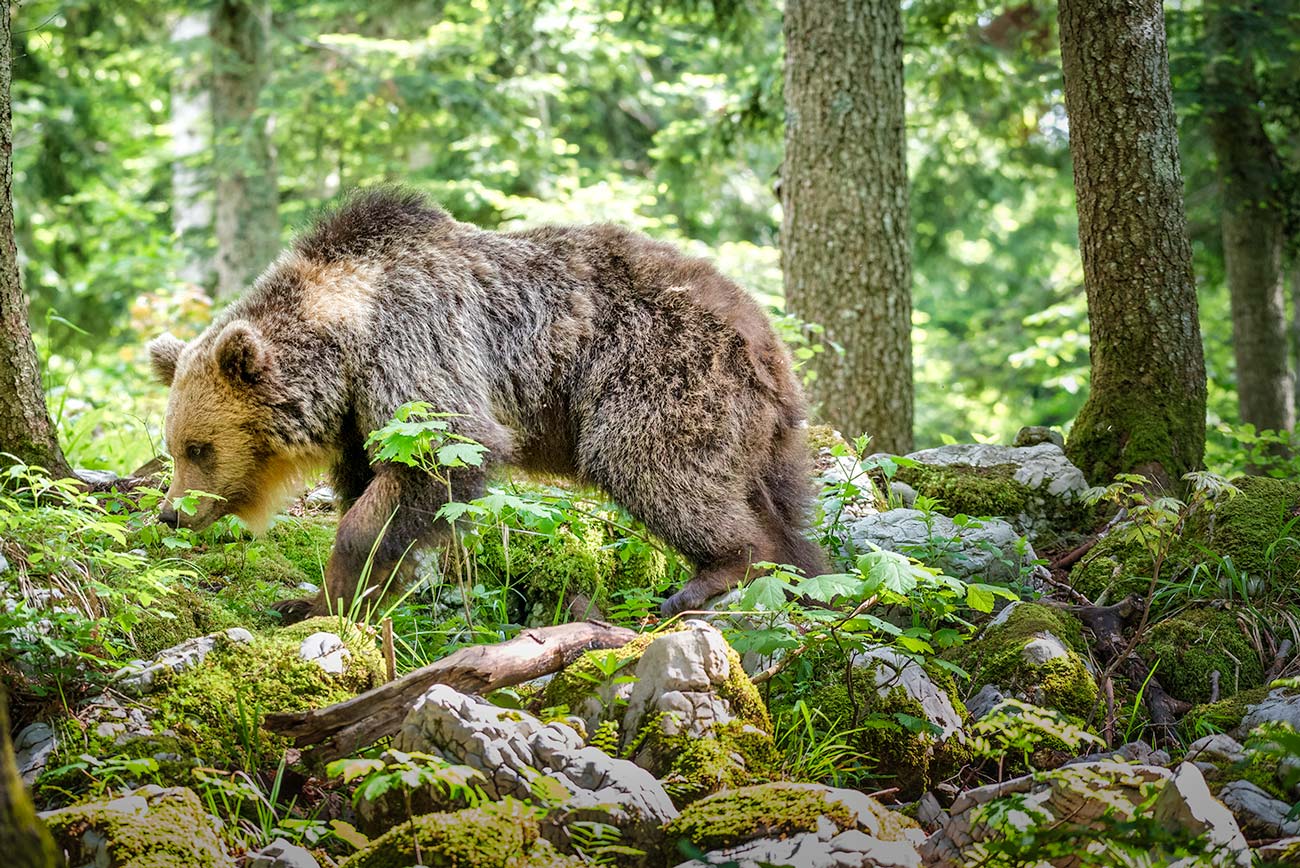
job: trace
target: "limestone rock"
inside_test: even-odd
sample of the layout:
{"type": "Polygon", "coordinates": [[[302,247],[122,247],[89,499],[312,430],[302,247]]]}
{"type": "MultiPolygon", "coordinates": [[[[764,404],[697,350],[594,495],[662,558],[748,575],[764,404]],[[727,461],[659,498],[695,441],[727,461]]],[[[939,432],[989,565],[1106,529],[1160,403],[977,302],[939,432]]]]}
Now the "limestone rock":
{"type": "Polygon", "coordinates": [[[1183,760],[1191,762],[1199,761],[1240,763],[1246,759],[1246,750],[1242,744],[1227,734],[1221,733],[1214,733],[1196,740],[1189,745],[1183,760]]]}
{"type": "Polygon", "coordinates": [[[222,847],[213,819],[204,813],[199,798],[190,789],[147,786],[115,799],[66,808],[41,814],[60,848],[68,854],[68,868],[157,868],[161,866],[184,866],[188,868],[232,868],[233,863],[222,847]]]}
{"type": "Polygon", "coordinates": [[[1270,691],[1262,702],[1247,707],[1246,712],[1238,729],[1239,733],[1244,736],[1249,734],[1255,727],[1268,722],[1287,723],[1295,730],[1300,730],[1300,693],[1287,688],[1278,688],[1270,691]]]}
{"type": "Polygon", "coordinates": [[[298,655],[302,660],[314,663],[327,673],[341,675],[346,672],[347,662],[351,655],[343,641],[338,635],[328,632],[316,632],[304,639],[299,648],[298,655]]]}
{"type": "Polygon", "coordinates": [[[925,835],[912,819],[890,811],[863,793],[815,784],[775,783],[721,792],[692,804],[668,827],[666,836],[669,844],[684,840],[706,852],[705,859],[682,862],[678,868],[734,863],[744,868],[759,868],[770,864],[815,868],[919,868],[921,861],[917,849],[925,835]]]}
{"type": "Polygon", "coordinates": [[[50,756],[57,747],[57,739],[53,729],[48,723],[38,721],[27,726],[18,732],[14,739],[14,747],[18,772],[24,784],[30,787],[45,767],[50,756]]]}
{"type": "Polygon", "coordinates": [[[1237,780],[1226,785],[1218,792],[1218,797],[1234,814],[1243,832],[1250,838],[1276,838],[1300,835],[1300,820],[1287,819],[1292,806],[1277,799],[1255,784],[1245,780],[1237,780]]]}
{"type": "Polygon", "coordinates": [[[319,863],[309,851],[302,847],[293,844],[282,838],[277,838],[268,845],[248,854],[246,858],[245,868],[319,868],[319,863]]]}
{"type": "Polygon", "coordinates": [[[1051,497],[1071,499],[1079,497],[1089,486],[1082,472],[1071,463],[1060,446],[1052,442],[1040,443],[1035,445],[1009,447],[990,444],[952,444],[911,453],[906,457],[925,465],[951,467],[990,468],[1014,466],[1011,478],[1022,485],[1051,497]]]}
{"type": "MultiPolygon", "coordinates": [[[[1105,762],[1071,765],[1051,772],[1023,777],[966,791],[952,803],[949,822],[925,842],[920,853],[929,868],[961,868],[1005,835],[983,823],[984,807],[1001,798],[1014,795],[1018,800],[1003,821],[1021,829],[1061,822],[1067,830],[1076,831],[1080,848],[1096,848],[1098,839],[1115,828],[1116,824],[1133,819],[1137,808],[1155,792],[1155,802],[1148,819],[1166,829],[1181,830],[1188,839],[1208,838],[1212,865],[1248,867],[1252,863],[1249,848],[1231,813],[1212,797],[1199,770],[1188,762],[1171,771],[1158,766],[1105,762]]],[[[1044,863],[1059,868],[1075,868],[1082,862],[1071,854],[1044,863]]],[[[1159,862],[1159,854],[1152,854],[1153,864],[1190,865],[1179,861],[1159,862]]]]}
{"type": "Polygon", "coordinates": [[[394,740],[394,747],[401,751],[427,753],[479,770],[485,776],[484,790],[492,797],[530,798],[533,784],[539,776],[552,779],[567,791],[572,812],[618,826],[629,840],[645,843],[657,840],[659,827],[678,814],[659,781],[631,761],[614,758],[593,747],[586,747],[576,731],[560,723],[545,724],[526,713],[495,706],[481,699],[460,693],[444,685],[434,685],[415,703],[394,740]]]}
{"type": "Polygon", "coordinates": [[[929,515],[915,509],[897,508],[847,522],[845,543],[860,553],[871,551],[873,546],[907,555],[940,542],[959,540],[957,544],[948,544],[944,570],[956,578],[980,577],[989,581],[1010,581],[1018,578],[1020,565],[1027,565],[1037,558],[1031,547],[1026,547],[1023,554],[1019,551],[1021,534],[1010,524],[999,519],[989,519],[972,526],[959,528],[949,517],[937,514],[929,515]]]}

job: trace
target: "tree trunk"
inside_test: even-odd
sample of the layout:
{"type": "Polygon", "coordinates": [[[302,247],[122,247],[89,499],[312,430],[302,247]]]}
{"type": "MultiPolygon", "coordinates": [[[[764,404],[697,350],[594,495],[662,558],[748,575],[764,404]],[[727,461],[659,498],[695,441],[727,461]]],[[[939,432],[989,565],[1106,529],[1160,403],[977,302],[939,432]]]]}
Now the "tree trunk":
{"type": "Polygon", "coordinates": [[[784,16],[786,128],[781,193],[783,210],[782,245],[786,298],[789,309],[805,321],[825,326],[825,339],[844,348],[841,354],[830,348],[813,360],[816,377],[810,388],[820,417],[850,436],[866,431],[873,438],[873,449],[901,453],[912,448],[913,400],[912,378],[910,225],[905,152],[902,21],[898,0],[788,0],[784,16]]]}
{"type": "Polygon", "coordinates": [[[209,246],[213,223],[212,192],[208,175],[212,151],[212,103],[203,59],[211,50],[209,35],[209,14],[200,12],[185,14],[172,26],[171,39],[180,61],[172,76],[170,115],[174,161],[172,171],[172,224],[184,256],[180,275],[185,281],[210,290],[215,287],[215,273],[209,246]]]}
{"type": "Polygon", "coordinates": [[[270,74],[270,6],[263,0],[218,0],[213,7],[211,31],[214,63],[212,90],[212,105],[215,140],[215,198],[217,295],[227,299],[243,290],[275,257],[280,247],[277,182],[271,117],[258,109],[258,97],[270,74]]]}
{"type": "Polygon", "coordinates": [[[27,303],[21,287],[14,230],[14,219],[11,193],[12,177],[12,134],[10,84],[12,64],[11,22],[8,7],[0,18],[0,452],[12,454],[25,463],[43,466],[54,477],[66,477],[72,475],[61,450],[45,402],[38,360],[27,315],[27,303]]]}
{"type": "Polygon", "coordinates": [[[1160,0],[1062,0],[1059,7],[1061,49],[1079,223],[1079,235],[1090,321],[1092,374],[1090,394],[1074,425],[1066,451],[1092,482],[1107,482],[1120,472],[1140,473],[1167,489],[1179,486],[1183,474],[1202,467],[1205,438],[1206,384],[1190,246],[1187,236],[1176,126],[1169,76],[1164,18],[1160,0]]]}
{"type": "Polygon", "coordinates": [[[1293,255],[1289,274],[1290,286],[1291,312],[1290,326],[1291,348],[1291,357],[1293,368],[1292,384],[1293,388],[1293,413],[1300,413],[1300,256],[1293,255]]]}
{"type": "Polygon", "coordinates": [[[1284,228],[1280,161],[1258,111],[1259,97],[1250,49],[1243,41],[1236,19],[1239,14],[1237,5],[1219,1],[1206,6],[1209,59],[1206,78],[1207,117],[1216,160],[1221,200],[1220,216],[1227,281],[1230,293],[1240,421],[1262,429],[1289,431],[1294,427],[1293,386],[1288,366],[1287,320],[1283,274],[1284,228]]]}
{"type": "Polygon", "coordinates": [[[6,867],[11,868],[53,868],[57,863],[57,851],[48,831],[37,817],[33,806],[20,778],[9,731],[10,725],[4,688],[0,685],[0,853],[4,854],[6,867]]]}

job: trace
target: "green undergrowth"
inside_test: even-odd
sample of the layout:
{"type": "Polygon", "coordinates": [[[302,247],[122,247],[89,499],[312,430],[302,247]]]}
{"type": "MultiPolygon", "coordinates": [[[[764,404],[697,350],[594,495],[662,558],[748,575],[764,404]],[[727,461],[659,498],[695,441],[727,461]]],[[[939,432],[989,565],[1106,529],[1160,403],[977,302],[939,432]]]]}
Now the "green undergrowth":
{"type": "Polygon", "coordinates": [[[111,865],[116,868],[222,868],[230,864],[213,827],[213,821],[205,815],[198,799],[192,791],[181,789],[152,794],[148,788],[137,793],[131,793],[115,802],[64,809],[47,816],[45,821],[60,848],[71,856],[69,864],[111,865]]]}

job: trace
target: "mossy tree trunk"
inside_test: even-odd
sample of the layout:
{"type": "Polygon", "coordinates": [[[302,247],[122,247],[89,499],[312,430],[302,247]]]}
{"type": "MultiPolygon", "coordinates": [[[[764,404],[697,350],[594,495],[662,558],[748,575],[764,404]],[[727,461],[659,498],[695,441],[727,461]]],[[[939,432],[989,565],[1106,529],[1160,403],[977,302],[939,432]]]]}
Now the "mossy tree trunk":
{"type": "Polygon", "coordinates": [[[1079,234],[1091,330],[1092,389],[1072,429],[1066,452],[1092,482],[1107,482],[1120,472],[1140,473],[1167,488],[1178,487],[1183,474],[1202,466],[1205,438],[1206,381],[1188,236],[1161,0],[1062,0],[1059,7],[1061,49],[1079,223],[1079,234]]]}
{"type": "Polygon", "coordinates": [[[12,132],[10,87],[12,64],[11,21],[7,6],[4,15],[0,15],[0,452],[12,454],[25,463],[41,465],[58,478],[72,475],[61,449],[45,402],[38,359],[29,326],[27,301],[22,291],[18,266],[11,192],[12,180],[12,132]]]}
{"type": "Polygon", "coordinates": [[[1261,101],[1247,27],[1241,18],[1259,13],[1222,0],[1206,4],[1207,67],[1205,97],[1208,123],[1216,159],[1221,202],[1220,217],[1226,275],[1230,293],[1239,413],[1241,421],[1262,429],[1289,431],[1295,424],[1293,388],[1288,362],[1288,342],[1284,278],[1285,214],[1281,160],[1259,114],[1261,101]]]}
{"type": "Polygon", "coordinates": [[[7,708],[7,699],[4,689],[0,686],[0,852],[4,857],[7,868],[53,868],[57,863],[57,851],[48,831],[37,816],[20,778],[9,732],[10,725],[7,708]]]}
{"type": "Polygon", "coordinates": [[[823,325],[826,338],[842,346],[842,355],[828,349],[813,361],[817,375],[810,389],[820,417],[850,437],[865,432],[872,436],[874,449],[898,453],[910,451],[913,440],[910,225],[905,152],[902,19],[898,0],[787,0],[785,12],[785,156],[781,187],[783,221],[781,234],[786,298],[790,310],[806,321],[823,325]]]}
{"type": "Polygon", "coordinates": [[[215,146],[215,210],[217,295],[226,299],[242,291],[275,257],[280,247],[276,158],[272,138],[272,118],[259,108],[259,97],[271,73],[271,9],[266,0],[219,0],[213,5],[211,25],[213,56],[212,105],[215,146]]]}

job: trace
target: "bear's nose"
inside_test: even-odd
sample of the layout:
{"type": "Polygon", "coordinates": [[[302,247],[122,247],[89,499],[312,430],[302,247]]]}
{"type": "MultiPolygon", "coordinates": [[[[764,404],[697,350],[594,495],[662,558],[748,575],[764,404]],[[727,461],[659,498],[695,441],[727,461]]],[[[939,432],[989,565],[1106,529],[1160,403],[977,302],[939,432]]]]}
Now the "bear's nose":
{"type": "Polygon", "coordinates": [[[175,528],[179,528],[179,516],[176,510],[169,505],[164,505],[159,512],[158,521],[170,527],[175,528]]]}

